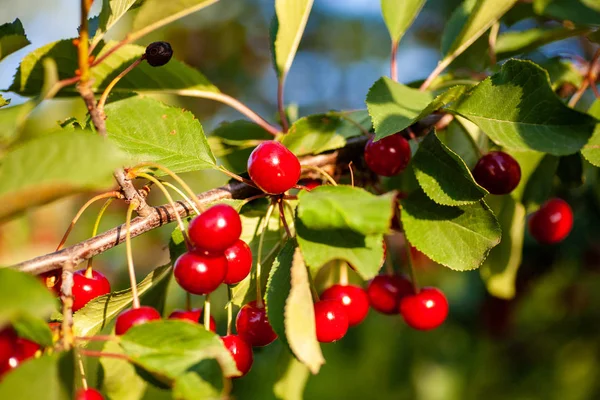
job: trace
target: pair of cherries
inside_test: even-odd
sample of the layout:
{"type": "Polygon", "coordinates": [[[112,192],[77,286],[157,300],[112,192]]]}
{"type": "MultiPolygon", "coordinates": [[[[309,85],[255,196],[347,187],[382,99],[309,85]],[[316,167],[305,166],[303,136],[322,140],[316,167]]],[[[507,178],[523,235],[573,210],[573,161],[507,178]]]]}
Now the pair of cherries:
{"type": "Polygon", "coordinates": [[[18,367],[23,362],[34,357],[41,348],[38,344],[27,339],[19,337],[16,332],[12,327],[7,327],[0,331],[0,379],[7,373],[18,367]]]}

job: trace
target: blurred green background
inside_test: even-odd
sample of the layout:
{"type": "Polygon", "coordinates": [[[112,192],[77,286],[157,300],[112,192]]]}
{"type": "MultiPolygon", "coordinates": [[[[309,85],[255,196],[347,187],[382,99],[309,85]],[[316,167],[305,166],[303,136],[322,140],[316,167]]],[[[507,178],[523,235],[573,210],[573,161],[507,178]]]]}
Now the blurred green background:
{"type": "MultiPolygon", "coordinates": [[[[440,286],[448,295],[452,314],[442,327],[432,332],[415,332],[406,327],[399,317],[385,317],[372,311],[363,325],[352,329],[340,343],[322,345],[327,362],[319,375],[308,378],[305,399],[584,399],[600,399],[600,208],[597,170],[588,170],[584,185],[571,191],[559,180],[555,191],[568,199],[577,214],[573,234],[560,246],[542,247],[526,237],[523,262],[518,275],[518,295],[513,301],[498,300],[487,295],[478,271],[457,273],[422,259],[417,264],[420,284],[440,286]]],[[[363,109],[367,90],[376,79],[389,73],[389,39],[380,15],[379,0],[317,0],[286,84],[286,102],[296,104],[301,115],[332,109],[363,109]]],[[[268,28],[273,11],[272,0],[223,0],[144,38],[142,44],[161,39],[172,43],[176,58],[199,69],[224,92],[234,96],[271,121],[276,121],[276,76],[269,63],[268,28]]],[[[85,194],[43,206],[0,226],[0,264],[10,264],[53,251],[76,211],[93,194],[85,194]]],[[[0,0],[0,23],[20,18],[33,45],[10,56],[0,66],[0,87],[8,87],[20,59],[32,49],[55,40],[76,36],[79,10],[77,2],[64,0],[0,0]]],[[[398,50],[399,80],[405,83],[426,77],[439,59],[439,38],[449,14],[459,2],[455,0],[432,0],[426,6],[398,50]]],[[[286,372],[287,354],[279,343],[255,351],[255,363],[250,375],[235,381],[233,396],[240,399],[274,399],[274,382],[287,372],[291,385],[276,389],[288,393],[306,377],[302,370],[286,372]]],[[[173,226],[167,226],[133,240],[134,256],[139,278],[168,260],[167,242],[173,226]]],[[[84,117],[85,110],[81,99],[50,101],[38,108],[24,127],[27,137],[42,134],[69,116],[84,117]]],[[[206,100],[161,96],[162,101],[193,111],[208,133],[221,122],[242,118],[236,111],[206,100]]],[[[127,287],[124,247],[115,248],[97,258],[95,266],[108,275],[115,289],[127,287]]],[[[545,46],[535,57],[548,57],[564,53],[577,54],[589,59],[589,49],[576,38],[545,46]]],[[[226,182],[226,177],[217,172],[201,172],[183,176],[198,193],[226,182]]],[[[71,235],[69,244],[89,237],[99,203],[86,212],[71,235]]],[[[125,206],[114,204],[100,226],[105,230],[124,221],[125,206]]],[[[225,329],[225,294],[222,290],[212,300],[221,335],[225,329]]],[[[183,292],[172,283],[166,312],[184,305],[183,292]]],[[[108,36],[119,39],[128,29],[127,17],[108,36]]],[[[400,247],[390,252],[397,267],[403,269],[400,247]]],[[[154,192],[149,201],[155,205],[166,202],[154,192]]],[[[535,21],[521,21],[514,29],[530,27],[535,21]]],[[[14,105],[25,100],[8,93],[14,105]]],[[[161,398],[160,392],[151,392],[147,398],[161,398]]]]}

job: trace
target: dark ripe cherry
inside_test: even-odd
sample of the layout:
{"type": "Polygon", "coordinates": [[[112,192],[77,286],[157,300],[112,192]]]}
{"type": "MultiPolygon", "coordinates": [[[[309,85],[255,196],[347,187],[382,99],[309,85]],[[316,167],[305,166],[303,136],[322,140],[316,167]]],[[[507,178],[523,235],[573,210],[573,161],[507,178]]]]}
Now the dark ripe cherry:
{"type": "Polygon", "coordinates": [[[530,217],[528,225],[530,234],[540,243],[545,244],[554,244],[563,241],[569,234],[573,225],[573,213],[571,208],[567,202],[558,198],[554,198],[542,205],[539,210],[530,217]]]}
{"type": "Polygon", "coordinates": [[[161,320],[161,315],[157,310],[148,306],[143,306],[126,310],[120,313],[116,319],[115,330],[116,335],[124,335],[128,330],[134,326],[140,325],[155,320],[161,320]]]}
{"type": "Polygon", "coordinates": [[[0,363],[0,378],[4,376],[7,373],[18,367],[21,363],[35,356],[38,351],[40,350],[40,346],[38,344],[23,338],[17,338],[14,343],[13,347],[12,352],[8,358],[4,360],[0,363]]]}
{"type": "Polygon", "coordinates": [[[174,266],[174,276],[177,282],[183,289],[192,294],[201,295],[210,293],[216,289],[223,281],[226,275],[227,269],[227,260],[224,255],[200,254],[193,252],[186,252],[177,259],[174,266]]]}
{"type": "Polygon", "coordinates": [[[473,175],[477,183],[493,194],[498,195],[508,194],[514,190],[520,182],[521,176],[521,170],[519,164],[513,157],[506,153],[499,151],[492,151],[480,158],[473,170],[473,175]]]}
{"type": "Polygon", "coordinates": [[[77,391],[75,396],[75,400],[104,400],[104,398],[100,392],[92,388],[84,389],[82,388],[77,391]]]}
{"type": "Polygon", "coordinates": [[[77,311],[85,306],[91,300],[103,295],[110,293],[111,287],[107,278],[101,273],[95,270],[92,270],[89,278],[86,273],[86,269],[84,269],[73,272],[73,286],[72,290],[73,296],[73,311],[77,311]]]}
{"type": "MultiPolygon", "coordinates": [[[[174,310],[168,317],[168,319],[175,319],[193,322],[198,324],[203,325],[203,308],[194,308],[190,310],[174,310]]],[[[210,317],[210,329],[212,332],[216,332],[216,322],[212,315],[210,317]]]]}
{"type": "Polygon", "coordinates": [[[224,204],[218,204],[211,207],[192,220],[189,225],[189,237],[192,242],[203,250],[210,252],[221,253],[234,244],[240,237],[242,230],[241,220],[236,210],[231,206],[224,204]]]}
{"type": "Polygon", "coordinates": [[[253,363],[253,354],[252,347],[238,335],[231,334],[221,338],[225,346],[231,354],[236,364],[237,369],[240,371],[241,375],[236,377],[245,376],[251,368],[253,363]]]}
{"type": "Polygon", "coordinates": [[[367,316],[369,309],[369,300],[365,290],[358,286],[354,285],[345,285],[337,284],[330,287],[323,292],[320,297],[321,300],[331,300],[338,301],[343,307],[347,315],[349,326],[355,326],[361,323],[367,316]]]}
{"type": "Polygon", "coordinates": [[[336,341],[345,336],[349,326],[348,317],[344,308],[339,301],[333,300],[322,300],[315,303],[314,308],[315,314],[316,332],[317,340],[322,343],[328,343],[336,341]]]}
{"type": "Polygon", "coordinates": [[[169,62],[173,55],[173,51],[171,45],[167,42],[153,42],[147,46],[144,56],[146,60],[151,66],[155,67],[164,65],[169,62]]]}
{"type": "Polygon", "coordinates": [[[265,346],[271,343],[277,338],[277,334],[273,330],[268,320],[264,304],[259,307],[256,301],[252,301],[243,306],[239,311],[236,320],[236,329],[240,337],[252,346],[257,347],[265,346]]]}
{"type": "Polygon", "coordinates": [[[311,191],[313,189],[322,185],[322,181],[321,180],[313,179],[304,179],[299,182],[299,186],[303,186],[305,187],[307,191],[311,191]]]}
{"type": "Polygon", "coordinates": [[[223,283],[230,285],[238,283],[249,275],[252,265],[252,252],[249,246],[243,240],[239,240],[233,245],[225,250],[225,256],[227,260],[227,272],[223,283]]]}
{"type": "Polygon", "coordinates": [[[8,360],[11,357],[15,350],[18,337],[15,331],[12,327],[6,327],[0,331],[0,364],[2,364],[8,360]]]}
{"type": "Polygon", "coordinates": [[[405,276],[393,275],[379,275],[370,281],[367,290],[367,294],[371,307],[377,311],[387,315],[398,314],[400,302],[404,296],[414,294],[412,283],[405,276]]]}
{"type": "Polygon", "coordinates": [[[402,299],[400,305],[400,312],[407,324],[414,329],[423,330],[428,330],[436,328],[444,322],[448,314],[449,308],[448,302],[443,292],[436,288],[428,287],[423,287],[419,293],[407,296],[402,299]]]}
{"type": "Polygon", "coordinates": [[[364,150],[364,156],[367,166],[375,173],[382,176],[391,176],[396,175],[403,171],[407,166],[411,158],[411,150],[408,141],[402,137],[398,132],[396,134],[386,137],[376,142],[371,138],[367,143],[364,150]]]}
{"type": "Polygon", "coordinates": [[[269,194],[280,194],[285,192],[295,186],[301,174],[301,167],[298,158],[281,143],[274,141],[264,141],[253,150],[248,160],[247,168],[251,179],[260,189],[269,194]]]}
{"type": "Polygon", "coordinates": [[[60,294],[62,279],[62,272],[59,268],[59,270],[54,270],[43,273],[39,275],[39,277],[47,288],[52,291],[55,295],[59,296],[60,294]]]}

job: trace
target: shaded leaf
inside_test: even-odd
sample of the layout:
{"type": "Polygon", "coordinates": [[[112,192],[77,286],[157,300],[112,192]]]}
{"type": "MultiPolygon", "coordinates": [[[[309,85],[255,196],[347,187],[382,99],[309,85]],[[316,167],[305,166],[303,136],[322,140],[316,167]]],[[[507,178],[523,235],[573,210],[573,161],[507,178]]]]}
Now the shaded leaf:
{"type": "Polygon", "coordinates": [[[399,43],[401,39],[421,10],[426,0],[406,0],[402,1],[392,0],[381,0],[381,7],[383,17],[393,43],[399,43]]]}
{"type": "Polygon", "coordinates": [[[112,176],[114,170],[124,164],[128,158],[112,144],[98,136],[86,131],[75,131],[71,129],[58,131],[26,142],[7,153],[0,167],[0,202],[3,206],[0,210],[0,218],[5,218],[30,207],[40,205],[64,196],[89,190],[97,190],[109,188],[114,184],[112,176]]]}
{"type": "Polygon", "coordinates": [[[421,143],[411,163],[418,181],[422,189],[434,202],[444,205],[460,205],[477,202],[482,199],[488,192],[476,183],[469,169],[460,157],[441,142],[433,130],[425,138],[421,143]]]}
{"type": "Polygon", "coordinates": [[[501,232],[499,224],[487,205],[482,200],[478,203],[461,206],[450,207],[437,204],[431,200],[422,192],[415,192],[408,197],[402,200],[401,219],[406,236],[410,244],[436,262],[455,270],[465,271],[478,268],[485,259],[491,249],[500,242],[501,232]]]}
{"type": "Polygon", "coordinates": [[[527,212],[531,212],[538,209],[549,197],[552,191],[554,181],[559,162],[559,158],[551,155],[545,155],[533,171],[527,180],[523,193],[521,202],[524,204],[527,212]]]}
{"type": "MultiPolygon", "coordinates": [[[[584,147],[581,152],[585,159],[595,166],[600,167],[600,123],[595,128],[592,136],[584,147]]],[[[596,100],[587,112],[593,117],[600,118],[600,100],[596,100]]]]}
{"type": "Polygon", "coordinates": [[[17,18],[11,23],[7,23],[0,25],[0,60],[28,45],[31,44],[26,35],[21,21],[17,18]]]}
{"type": "Polygon", "coordinates": [[[571,84],[576,87],[580,86],[583,80],[583,76],[577,69],[572,62],[569,61],[560,57],[553,57],[539,64],[548,72],[552,85],[554,91],[566,83],[571,84]]]}
{"type": "Polygon", "coordinates": [[[49,347],[53,346],[53,334],[44,318],[34,317],[28,314],[22,314],[11,322],[12,327],[16,330],[18,336],[32,341],[39,344],[43,347],[49,347]]]}
{"type": "Polygon", "coordinates": [[[189,372],[176,379],[173,389],[173,399],[178,400],[195,400],[199,399],[208,400],[219,400],[223,398],[219,390],[204,380],[197,374],[193,372],[189,372]]]}
{"type": "Polygon", "coordinates": [[[600,9],[595,0],[533,0],[533,9],[538,14],[554,18],[560,20],[568,20],[577,24],[592,25],[600,26],[600,9]]]}
{"type": "Polygon", "coordinates": [[[439,139],[462,159],[470,170],[472,170],[481,156],[481,153],[487,151],[487,138],[480,128],[471,122],[457,115],[450,123],[446,129],[437,133],[439,139]]]}
{"type": "Polygon", "coordinates": [[[293,1],[283,0],[275,0],[275,16],[274,29],[275,31],[273,47],[275,66],[276,71],[280,79],[284,79],[291,66],[303,33],[313,4],[313,0],[297,0],[293,1]]]}
{"type": "Polygon", "coordinates": [[[282,373],[278,380],[274,383],[273,391],[277,399],[286,400],[302,400],[304,390],[310,374],[309,369],[303,364],[295,358],[290,355],[282,373]]]}
{"type": "Polygon", "coordinates": [[[583,35],[591,31],[589,28],[571,28],[559,27],[557,28],[534,28],[523,31],[511,31],[503,33],[498,36],[495,49],[496,55],[499,60],[508,58],[522,53],[526,53],[536,49],[546,44],[575,36],[583,35]]]}
{"type": "Polygon", "coordinates": [[[139,97],[133,97],[109,104],[106,108],[107,119],[106,126],[109,138],[137,162],[152,161],[168,168],[177,173],[200,170],[214,167],[216,162],[209,147],[201,125],[191,112],[184,111],[180,108],[168,106],[158,101],[149,98],[139,97]]]}
{"type": "Polygon", "coordinates": [[[547,73],[537,65],[529,61],[509,60],[502,67],[501,71],[480,83],[458,102],[449,108],[474,122],[497,144],[512,150],[534,150],[557,155],[571,154],[577,151],[586,143],[594,128],[596,119],[567,107],[556,95],[550,86],[547,73]]]}
{"type": "Polygon", "coordinates": [[[489,293],[494,296],[505,299],[512,299],[517,291],[515,286],[517,271],[521,263],[526,216],[524,205],[517,202],[510,196],[491,196],[488,200],[491,208],[497,217],[502,230],[502,239],[499,245],[492,249],[480,270],[481,275],[489,293]]]}
{"type": "Polygon", "coordinates": [[[48,318],[56,307],[56,300],[54,296],[37,277],[18,271],[6,268],[0,269],[0,304],[2,304],[0,311],[0,329],[12,321],[15,321],[22,317],[31,317],[48,318]]]}
{"type": "MultiPolygon", "coordinates": [[[[147,387],[147,383],[137,374],[133,365],[125,360],[113,357],[101,357],[100,361],[103,371],[102,391],[112,400],[138,400],[143,397],[147,387]]],[[[105,353],[120,354],[124,354],[124,352],[119,344],[113,341],[107,341],[104,345],[102,351],[105,353]]]]}
{"type": "MultiPolygon", "coordinates": [[[[131,306],[133,300],[131,289],[127,289],[102,296],[92,300],[81,309],[74,314],[74,331],[77,336],[92,336],[102,329],[114,318],[122,311],[131,306]]],[[[171,275],[171,265],[165,265],[157,268],[145,277],[137,286],[138,293],[143,304],[148,304],[145,300],[153,294],[153,288],[160,288],[160,283],[171,275]]]]}

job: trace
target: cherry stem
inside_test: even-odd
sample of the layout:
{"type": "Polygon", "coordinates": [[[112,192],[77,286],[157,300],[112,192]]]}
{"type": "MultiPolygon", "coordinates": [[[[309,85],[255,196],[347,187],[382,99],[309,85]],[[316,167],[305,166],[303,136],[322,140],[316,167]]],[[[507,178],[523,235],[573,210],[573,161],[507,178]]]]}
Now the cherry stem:
{"type": "Polygon", "coordinates": [[[75,337],[75,340],[80,341],[116,341],[118,338],[116,336],[108,335],[96,335],[94,336],[81,336],[75,337]]]}
{"type": "Polygon", "coordinates": [[[142,56],[136,60],[112,80],[105,89],[102,94],[97,104],[97,108],[101,115],[104,115],[104,106],[109,94],[115,85],[128,73],[142,62],[146,57],[142,56]]]}
{"type": "Polygon", "coordinates": [[[201,214],[199,210],[192,200],[181,190],[174,185],[167,181],[162,181],[163,185],[170,188],[180,195],[184,201],[188,203],[189,206],[193,209],[196,214],[197,215],[201,214]]]}
{"type": "Polygon", "coordinates": [[[75,357],[77,358],[77,362],[79,367],[79,371],[82,383],[82,386],[84,390],[88,390],[88,384],[87,382],[85,370],[82,357],[80,351],[75,351],[75,357]]]}
{"type": "Polygon", "coordinates": [[[419,286],[418,284],[415,270],[412,257],[411,246],[405,236],[405,242],[407,255],[407,259],[408,267],[414,292],[415,294],[419,293],[419,286]]]}
{"type": "Polygon", "coordinates": [[[397,60],[398,41],[392,41],[391,47],[390,68],[390,78],[394,81],[398,82],[397,60]]]}
{"type": "Polygon", "coordinates": [[[583,95],[585,91],[589,85],[595,86],[595,78],[592,82],[592,77],[595,77],[595,72],[596,66],[600,57],[600,49],[598,49],[594,55],[592,59],[588,64],[588,71],[586,75],[586,79],[583,80],[580,86],[576,92],[571,98],[568,103],[568,107],[574,107],[583,95]]]}
{"type": "MultiPolygon", "coordinates": [[[[99,225],[103,215],[112,202],[116,198],[109,198],[103,205],[100,210],[96,219],[93,229],[92,233],[92,237],[96,236],[99,229],[99,225]]],[[[86,278],[92,278],[92,274],[93,256],[88,261],[85,274],[86,278]]]]}
{"type": "Polygon", "coordinates": [[[339,267],[339,281],[340,285],[345,286],[347,286],[349,281],[348,278],[348,267],[347,263],[343,262],[340,262],[339,267]]]}
{"type": "Polygon", "coordinates": [[[218,171],[219,170],[227,175],[232,178],[238,181],[246,184],[250,186],[258,189],[256,185],[255,185],[253,181],[246,179],[228,170],[223,166],[222,165],[218,167],[218,171]]]}
{"type": "Polygon", "coordinates": [[[111,191],[95,196],[86,202],[79,210],[71,222],[60,242],[56,249],[56,251],[60,250],[66,242],[68,237],[75,225],[78,220],[86,209],[92,204],[98,200],[108,198],[114,198],[121,197],[120,193],[116,191],[111,191]]]}
{"type": "Polygon", "coordinates": [[[317,166],[309,165],[303,165],[302,168],[305,169],[316,171],[329,181],[333,186],[337,186],[337,183],[326,171],[321,168],[317,166]]]}
{"type": "Polygon", "coordinates": [[[206,294],[205,296],[205,300],[203,310],[204,322],[204,326],[207,331],[210,331],[210,311],[211,307],[210,298],[210,294],[206,294]]]}
{"type": "Polygon", "coordinates": [[[265,193],[264,193],[253,196],[249,197],[250,198],[245,199],[245,203],[248,203],[254,200],[261,198],[267,197],[269,195],[265,193]]]}
{"type": "Polygon", "coordinates": [[[196,195],[186,182],[174,172],[168,168],[156,163],[152,162],[145,162],[137,165],[135,168],[144,167],[150,167],[158,169],[162,171],[173,178],[188,194],[192,200],[193,200],[197,207],[199,211],[204,211],[204,207],[197,197],[196,195]]]}
{"type": "Polygon", "coordinates": [[[320,299],[318,293],[314,284],[314,281],[311,274],[310,268],[307,265],[306,267],[307,273],[312,296],[315,303],[319,301],[320,301],[320,299]]]}
{"type": "Polygon", "coordinates": [[[447,68],[454,59],[454,57],[447,57],[440,62],[436,67],[426,79],[422,84],[419,89],[420,91],[424,91],[428,89],[432,82],[447,68]]]}
{"type": "Polygon", "coordinates": [[[354,172],[352,167],[353,163],[352,160],[348,165],[349,172],[350,174],[351,182],[351,186],[354,187],[355,185],[354,172]]]}
{"type": "Polygon", "coordinates": [[[125,360],[129,361],[129,357],[127,355],[123,354],[116,353],[106,352],[91,350],[83,350],[82,348],[81,353],[82,355],[90,357],[105,357],[118,359],[125,360]]]}
{"type": "Polygon", "coordinates": [[[389,247],[386,242],[386,246],[388,249],[388,254],[385,259],[384,261],[386,272],[389,275],[394,275],[395,273],[392,261],[390,257],[389,256],[389,247]]]}
{"type": "Polygon", "coordinates": [[[292,235],[286,219],[284,208],[284,202],[280,197],[277,201],[279,209],[280,218],[285,230],[287,237],[291,239],[292,235]]]}
{"type": "Polygon", "coordinates": [[[191,294],[190,292],[186,292],[186,301],[185,306],[187,311],[190,311],[192,307],[192,299],[191,294]]]}
{"type": "Polygon", "coordinates": [[[256,274],[255,280],[256,288],[256,301],[258,307],[263,307],[263,302],[261,290],[261,260],[263,248],[265,234],[268,229],[268,225],[270,221],[271,216],[276,205],[272,202],[268,208],[264,219],[259,241],[257,253],[256,274]]]}
{"type": "Polygon", "coordinates": [[[500,23],[497,21],[491,26],[489,35],[488,39],[489,49],[490,65],[493,66],[497,63],[496,48],[497,39],[500,27],[500,23]]]}
{"type": "Polygon", "coordinates": [[[283,132],[285,133],[289,130],[289,125],[286,114],[285,110],[284,99],[284,88],[285,78],[283,77],[278,80],[277,91],[277,104],[283,132]]]}
{"type": "Polygon", "coordinates": [[[132,201],[129,205],[126,216],[126,252],[128,268],[133,299],[132,308],[136,309],[140,307],[140,303],[137,289],[137,285],[133,260],[131,241],[131,219],[133,211],[137,208],[138,204],[137,201],[132,201]]]}
{"type": "Polygon", "coordinates": [[[227,314],[227,335],[230,335],[232,331],[231,330],[232,321],[233,317],[233,296],[232,289],[230,285],[228,285],[227,288],[228,295],[227,314]]]}

